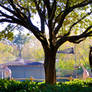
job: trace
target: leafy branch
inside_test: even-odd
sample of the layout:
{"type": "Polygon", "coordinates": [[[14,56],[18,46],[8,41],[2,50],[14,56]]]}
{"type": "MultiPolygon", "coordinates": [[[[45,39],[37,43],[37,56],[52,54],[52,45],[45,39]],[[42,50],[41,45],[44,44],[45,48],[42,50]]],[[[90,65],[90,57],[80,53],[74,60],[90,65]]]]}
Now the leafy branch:
{"type": "Polygon", "coordinates": [[[63,35],[65,36],[68,36],[70,33],[73,27],[85,18],[92,13],[92,11],[90,12],[89,12],[81,18],[76,22],[72,24],[67,34],[63,35]]]}

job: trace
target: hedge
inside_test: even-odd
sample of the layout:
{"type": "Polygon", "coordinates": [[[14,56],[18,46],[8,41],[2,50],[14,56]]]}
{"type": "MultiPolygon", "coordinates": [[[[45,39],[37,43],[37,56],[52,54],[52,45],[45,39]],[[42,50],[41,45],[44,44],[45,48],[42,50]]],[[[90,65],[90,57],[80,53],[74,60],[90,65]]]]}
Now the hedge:
{"type": "Polygon", "coordinates": [[[0,79],[0,92],[92,92],[92,79],[90,78],[86,80],[80,80],[76,79],[72,81],[60,82],[59,82],[54,85],[47,84],[40,82],[33,82],[28,80],[24,81],[6,80],[8,79],[0,79]]]}

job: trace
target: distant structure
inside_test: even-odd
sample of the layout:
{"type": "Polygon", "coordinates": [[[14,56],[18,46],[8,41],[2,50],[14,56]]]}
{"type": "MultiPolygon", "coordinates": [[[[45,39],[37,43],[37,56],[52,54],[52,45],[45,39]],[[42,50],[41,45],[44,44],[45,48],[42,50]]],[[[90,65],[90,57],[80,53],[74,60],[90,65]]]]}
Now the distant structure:
{"type": "Polygon", "coordinates": [[[12,77],[15,78],[30,78],[31,76],[36,79],[44,79],[44,71],[43,64],[38,62],[33,62],[31,63],[20,64],[18,65],[19,64],[15,65],[11,65],[7,66],[12,70],[12,77]]]}
{"type": "MultiPolygon", "coordinates": [[[[43,63],[39,62],[28,62],[30,63],[26,62],[23,61],[23,60],[20,62],[16,61],[12,63],[7,63],[7,65],[9,68],[10,70],[11,68],[12,74],[12,78],[16,78],[14,79],[19,78],[26,78],[24,79],[32,77],[35,79],[45,79],[45,75],[44,70],[43,63]]],[[[2,78],[2,74],[0,74],[1,79],[2,78]]]]}

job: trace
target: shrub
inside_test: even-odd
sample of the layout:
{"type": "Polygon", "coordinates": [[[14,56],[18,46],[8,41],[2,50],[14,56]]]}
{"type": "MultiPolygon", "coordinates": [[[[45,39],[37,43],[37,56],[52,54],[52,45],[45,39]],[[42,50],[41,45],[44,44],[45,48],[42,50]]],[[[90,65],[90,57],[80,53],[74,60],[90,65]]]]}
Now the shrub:
{"type": "Polygon", "coordinates": [[[20,81],[10,80],[4,79],[0,79],[0,92],[92,92],[92,79],[90,78],[86,80],[80,80],[76,79],[72,81],[62,82],[60,82],[54,85],[47,84],[39,82],[33,82],[26,80],[28,81],[20,81]]]}

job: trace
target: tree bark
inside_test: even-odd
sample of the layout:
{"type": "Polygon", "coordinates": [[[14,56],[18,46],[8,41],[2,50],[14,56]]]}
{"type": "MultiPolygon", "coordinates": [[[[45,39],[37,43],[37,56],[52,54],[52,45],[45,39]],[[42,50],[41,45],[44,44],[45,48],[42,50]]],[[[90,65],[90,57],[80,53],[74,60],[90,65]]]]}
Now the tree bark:
{"type": "Polygon", "coordinates": [[[21,46],[18,46],[19,52],[19,53],[18,57],[21,58],[22,58],[22,50],[21,46]]]}
{"type": "Polygon", "coordinates": [[[89,62],[91,70],[92,73],[92,47],[90,47],[89,56],[89,62]]]}
{"type": "Polygon", "coordinates": [[[56,57],[56,51],[54,50],[45,50],[45,59],[44,63],[45,75],[45,83],[50,84],[55,84],[56,82],[56,69],[55,65],[56,57]]]}

